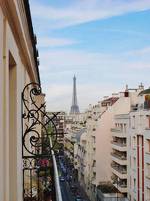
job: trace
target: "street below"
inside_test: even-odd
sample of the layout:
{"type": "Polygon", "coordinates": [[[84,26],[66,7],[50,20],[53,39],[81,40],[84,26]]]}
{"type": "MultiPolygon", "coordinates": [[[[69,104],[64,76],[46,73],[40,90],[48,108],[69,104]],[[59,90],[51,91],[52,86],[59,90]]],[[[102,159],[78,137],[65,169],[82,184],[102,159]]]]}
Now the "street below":
{"type": "Polygon", "coordinates": [[[59,159],[58,160],[59,174],[60,186],[62,194],[62,197],[63,201],[89,201],[89,200],[82,188],[81,188],[77,179],[73,173],[74,172],[70,165],[68,163],[64,156],[63,158],[59,159]]]}
{"type": "Polygon", "coordinates": [[[69,187],[66,181],[62,182],[60,182],[61,191],[62,193],[62,197],[63,201],[74,201],[75,199],[72,195],[69,187]]]}

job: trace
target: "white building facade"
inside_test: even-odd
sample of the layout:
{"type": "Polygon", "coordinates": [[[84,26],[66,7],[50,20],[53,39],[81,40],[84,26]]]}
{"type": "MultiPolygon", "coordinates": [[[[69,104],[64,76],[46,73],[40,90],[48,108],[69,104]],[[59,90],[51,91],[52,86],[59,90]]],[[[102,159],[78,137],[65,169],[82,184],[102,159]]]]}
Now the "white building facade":
{"type": "Polygon", "coordinates": [[[136,105],[136,108],[130,112],[130,135],[129,142],[130,146],[129,151],[129,161],[128,168],[129,166],[128,183],[128,196],[131,201],[149,201],[150,199],[150,90],[148,89],[141,92],[138,97],[138,101],[136,105]]]}

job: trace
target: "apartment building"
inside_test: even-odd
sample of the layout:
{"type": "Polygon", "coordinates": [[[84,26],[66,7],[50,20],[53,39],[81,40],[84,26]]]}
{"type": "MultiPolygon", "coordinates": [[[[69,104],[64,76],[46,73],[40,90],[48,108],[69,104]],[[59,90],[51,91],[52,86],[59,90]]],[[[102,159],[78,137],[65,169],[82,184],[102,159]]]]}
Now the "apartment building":
{"type": "Polygon", "coordinates": [[[66,134],[64,138],[64,151],[65,155],[69,158],[71,163],[74,163],[74,154],[75,156],[74,151],[75,137],[69,134],[70,135],[66,134]]]}
{"type": "Polygon", "coordinates": [[[139,93],[137,102],[134,106],[130,113],[130,118],[129,139],[129,157],[128,168],[129,166],[128,173],[128,198],[132,201],[149,201],[150,199],[150,89],[146,89],[139,93]]]}
{"type": "MultiPolygon", "coordinates": [[[[75,167],[78,171],[78,178],[81,184],[85,189],[91,200],[115,200],[117,199],[122,201],[129,200],[134,201],[136,200],[149,201],[150,170],[149,172],[150,162],[149,160],[150,144],[149,132],[150,128],[150,89],[144,90],[144,88],[141,84],[137,89],[130,89],[126,88],[124,92],[108,97],[94,106],[90,105],[88,110],[84,113],[84,126],[85,130],[77,141],[74,141],[74,161],[75,167]]],[[[83,127],[79,122],[76,121],[71,127],[80,133],[83,127]]]]}
{"type": "Polygon", "coordinates": [[[86,179],[87,167],[87,151],[86,146],[87,141],[86,130],[83,130],[82,134],[79,139],[77,147],[76,155],[75,157],[76,161],[75,168],[77,169],[78,175],[78,179],[81,185],[81,186],[85,187],[86,183],[86,179]]]}
{"type": "MultiPolygon", "coordinates": [[[[112,157],[112,161],[111,165],[112,171],[112,179],[113,185],[117,188],[118,192],[122,194],[123,196],[127,198],[128,192],[128,182],[129,184],[128,176],[130,169],[129,164],[130,142],[129,144],[130,138],[130,126],[131,128],[130,119],[130,112],[136,109],[136,107],[138,99],[138,94],[143,90],[143,86],[141,85],[136,89],[130,89],[132,90],[126,89],[126,90],[124,94],[126,100],[128,100],[128,104],[126,101],[126,105],[127,107],[125,112],[123,113],[118,114],[114,116],[114,128],[111,129],[112,135],[112,154],[111,152],[112,157]]],[[[124,104],[125,106],[125,101],[124,104]]]]}
{"type": "MultiPolygon", "coordinates": [[[[142,90],[140,86],[137,90],[128,90],[127,87],[125,91],[115,96],[108,98],[101,102],[101,106],[104,110],[100,114],[96,125],[95,132],[91,132],[91,137],[94,133],[95,149],[95,153],[93,156],[93,169],[95,169],[95,172],[93,171],[93,182],[89,191],[93,192],[92,200],[96,199],[96,193],[102,189],[99,189],[107,186],[107,183],[110,187],[110,183],[116,188],[116,192],[112,186],[112,194],[108,191],[109,196],[116,197],[120,198],[125,200],[127,196],[127,142],[129,123],[129,113],[134,104],[135,105],[137,101],[137,97],[139,93],[142,90]],[[98,191],[97,190],[96,186],[98,187],[98,191]]],[[[100,199],[97,194],[97,199],[101,200],[100,199]]],[[[92,169],[89,171],[92,172],[92,169]]]]}
{"type": "MultiPolygon", "coordinates": [[[[89,109],[85,112],[84,125],[86,129],[78,141],[75,141],[74,146],[74,158],[75,166],[78,170],[78,176],[81,186],[82,184],[91,200],[107,200],[111,199],[115,201],[116,197],[119,200],[142,200],[144,201],[149,200],[149,170],[150,164],[149,160],[150,144],[149,134],[150,120],[149,107],[150,109],[149,99],[150,101],[149,89],[145,91],[141,84],[138,89],[127,89],[115,97],[107,98],[96,105],[92,106],[90,105],[89,109]]],[[[83,125],[76,121],[72,128],[78,130],[79,133],[83,126],[83,125]]]]}
{"type": "Polygon", "coordinates": [[[22,194],[23,190],[22,179],[22,134],[21,117],[22,113],[21,108],[21,93],[25,85],[31,82],[41,83],[40,82],[38,67],[38,52],[36,48],[36,38],[33,32],[32,25],[28,1],[19,0],[21,1],[0,0],[0,5],[0,71],[0,137],[0,196],[0,201],[20,201],[23,199],[22,194]]]}
{"type": "Polygon", "coordinates": [[[80,139],[80,137],[85,130],[85,114],[75,114],[77,115],[72,115],[66,116],[65,121],[65,133],[66,133],[64,137],[64,148],[65,154],[70,160],[74,165],[75,169],[77,169],[77,159],[78,151],[79,147],[78,147],[80,139]]]}
{"type": "Polygon", "coordinates": [[[93,191],[90,190],[94,188],[95,188],[95,178],[94,178],[96,171],[95,162],[95,153],[96,149],[95,144],[95,133],[98,119],[100,115],[104,110],[107,107],[100,107],[100,103],[99,103],[95,105],[94,106],[90,105],[86,112],[82,114],[78,115],[75,116],[73,120],[72,128],[76,130],[76,140],[74,144],[74,166],[78,173],[78,179],[81,185],[85,190],[89,197],[92,199],[93,195],[93,191]]]}
{"type": "Polygon", "coordinates": [[[63,144],[64,142],[65,127],[65,123],[66,113],[63,111],[56,111],[54,112],[47,112],[48,116],[51,118],[53,118],[53,122],[55,126],[56,124],[57,130],[57,141],[59,144],[63,144]]]}

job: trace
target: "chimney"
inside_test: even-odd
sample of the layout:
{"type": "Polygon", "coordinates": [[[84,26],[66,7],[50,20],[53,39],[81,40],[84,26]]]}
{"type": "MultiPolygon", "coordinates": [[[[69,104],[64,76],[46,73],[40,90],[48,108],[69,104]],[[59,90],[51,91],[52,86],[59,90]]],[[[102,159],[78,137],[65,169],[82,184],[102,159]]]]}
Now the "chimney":
{"type": "Polygon", "coordinates": [[[129,97],[128,85],[126,85],[126,88],[124,93],[124,97],[129,97]]]}

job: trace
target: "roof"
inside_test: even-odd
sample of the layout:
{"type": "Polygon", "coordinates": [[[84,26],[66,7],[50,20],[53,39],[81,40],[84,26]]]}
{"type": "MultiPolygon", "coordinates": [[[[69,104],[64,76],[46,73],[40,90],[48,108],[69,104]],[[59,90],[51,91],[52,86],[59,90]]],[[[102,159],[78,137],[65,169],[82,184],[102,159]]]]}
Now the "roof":
{"type": "Polygon", "coordinates": [[[149,88],[145,90],[144,90],[139,93],[139,97],[141,95],[147,94],[150,94],[150,88],[149,88]]]}
{"type": "Polygon", "coordinates": [[[105,104],[110,103],[112,105],[120,98],[118,97],[111,97],[109,98],[108,98],[102,101],[101,104],[105,104]]]}

